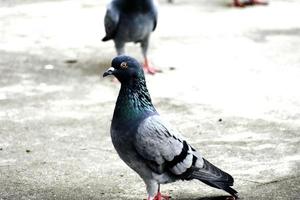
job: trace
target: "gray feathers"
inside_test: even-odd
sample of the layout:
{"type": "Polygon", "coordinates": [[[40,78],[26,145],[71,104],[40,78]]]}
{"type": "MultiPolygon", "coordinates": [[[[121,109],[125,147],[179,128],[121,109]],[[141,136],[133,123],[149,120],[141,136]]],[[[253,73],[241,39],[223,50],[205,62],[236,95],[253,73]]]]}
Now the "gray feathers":
{"type": "Polygon", "coordinates": [[[102,41],[106,41],[111,39],[115,37],[114,36],[116,32],[119,21],[120,15],[120,11],[114,3],[110,3],[107,7],[107,9],[104,21],[105,27],[106,36],[102,39],[102,41]]]}
{"type": "Polygon", "coordinates": [[[159,168],[164,170],[159,172],[161,173],[169,171],[175,175],[180,175],[187,171],[186,170],[192,166],[192,162],[194,154],[190,147],[186,142],[179,138],[179,134],[174,131],[173,132],[171,128],[167,128],[166,123],[164,123],[158,115],[154,115],[147,118],[138,126],[134,141],[134,146],[139,154],[145,159],[155,162],[159,168]]]}

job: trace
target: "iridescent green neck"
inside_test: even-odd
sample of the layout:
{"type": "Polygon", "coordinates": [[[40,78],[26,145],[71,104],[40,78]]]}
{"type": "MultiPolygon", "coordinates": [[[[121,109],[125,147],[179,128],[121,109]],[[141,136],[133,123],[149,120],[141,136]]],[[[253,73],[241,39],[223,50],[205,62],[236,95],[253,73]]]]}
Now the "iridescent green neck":
{"type": "Polygon", "coordinates": [[[116,105],[113,117],[113,126],[120,126],[129,125],[145,118],[149,116],[157,113],[157,112],[153,106],[151,100],[149,93],[144,82],[139,83],[141,84],[134,84],[133,86],[122,84],[116,104],[116,105]]]}

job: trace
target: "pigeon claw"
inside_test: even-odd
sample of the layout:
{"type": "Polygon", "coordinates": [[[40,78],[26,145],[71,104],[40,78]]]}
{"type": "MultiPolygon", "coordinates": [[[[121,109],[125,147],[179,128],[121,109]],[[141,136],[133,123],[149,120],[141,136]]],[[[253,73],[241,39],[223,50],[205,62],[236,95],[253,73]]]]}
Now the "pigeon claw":
{"type": "Polygon", "coordinates": [[[146,58],[143,65],[144,72],[149,74],[153,75],[158,72],[162,72],[161,70],[154,68],[156,67],[150,66],[150,65],[148,60],[146,58]]]}
{"type": "Polygon", "coordinates": [[[158,71],[154,68],[149,66],[144,66],[143,68],[145,73],[147,73],[153,75],[158,71]]]}
{"type": "Polygon", "coordinates": [[[171,198],[171,197],[167,195],[162,195],[159,191],[156,196],[155,196],[153,200],[170,200],[171,198]]]}

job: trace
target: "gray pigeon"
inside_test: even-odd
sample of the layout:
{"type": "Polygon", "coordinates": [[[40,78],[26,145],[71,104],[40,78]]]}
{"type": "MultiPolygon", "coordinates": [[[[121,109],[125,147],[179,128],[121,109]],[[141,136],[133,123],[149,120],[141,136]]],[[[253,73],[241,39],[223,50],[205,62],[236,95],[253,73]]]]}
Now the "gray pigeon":
{"type": "Polygon", "coordinates": [[[237,198],[237,191],[230,187],[234,181],[232,176],[216,167],[201,156],[181,135],[162,119],[154,107],[147,89],[143,70],[141,68],[139,63],[132,57],[122,55],[112,59],[112,66],[102,76],[114,75],[121,83],[121,87],[115,108],[111,125],[111,136],[114,147],[122,160],[137,173],[145,182],[149,200],[169,199],[167,196],[162,196],[160,192],[160,184],[170,183],[179,180],[188,180],[197,179],[213,187],[225,190],[232,195],[231,199],[237,198]]]}
{"type": "Polygon", "coordinates": [[[147,51],[148,49],[150,36],[151,32],[155,30],[157,23],[157,9],[156,5],[153,0],[112,0],[108,5],[104,20],[106,35],[101,41],[107,41],[111,39],[114,41],[116,50],[118,55],[121,55],[125,53],[125,43],[130,42],[140,43],[144,60],[144,68],[146,72],[153,74],[156,72],[156,69],[150,66],[147,56],[147,51]]]}

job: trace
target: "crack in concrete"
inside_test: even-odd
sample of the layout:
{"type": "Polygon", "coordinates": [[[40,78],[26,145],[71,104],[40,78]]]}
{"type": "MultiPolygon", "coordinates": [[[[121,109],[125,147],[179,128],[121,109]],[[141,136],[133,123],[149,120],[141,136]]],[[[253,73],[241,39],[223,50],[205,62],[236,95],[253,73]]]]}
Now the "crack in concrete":
{"type": "Polygon", "coordinates": [[[300,176],[293,176],[291,177],[287,177],[280,179],[274,180],[260,184],[258,185],[260,186],[267,185],[275,183],[277,183],[289,180],[293,180],[299,178],[300,178],[300,176]]]}
{"type": "Polygon", "coordinates": [[[290,176],[292,177],[287,177],[280,179],[278,179],[266,182],[262,182],[250,180],[241,178],[235,178],[235,180],[239,180],[252,183],[258,184],[259,186],[266,185],[270,184],[277,183],[288,180],[292,180],[295,179],[300,178],[300,176],[290,176]]]}
{"type": "Polygon", "coordinates": [[[248,182],[259,184],[262,184],[262,182],[261,182],[250,180],[239,178],[235,178],[235,180],[239,180],[243,181],[248,182]]]}

